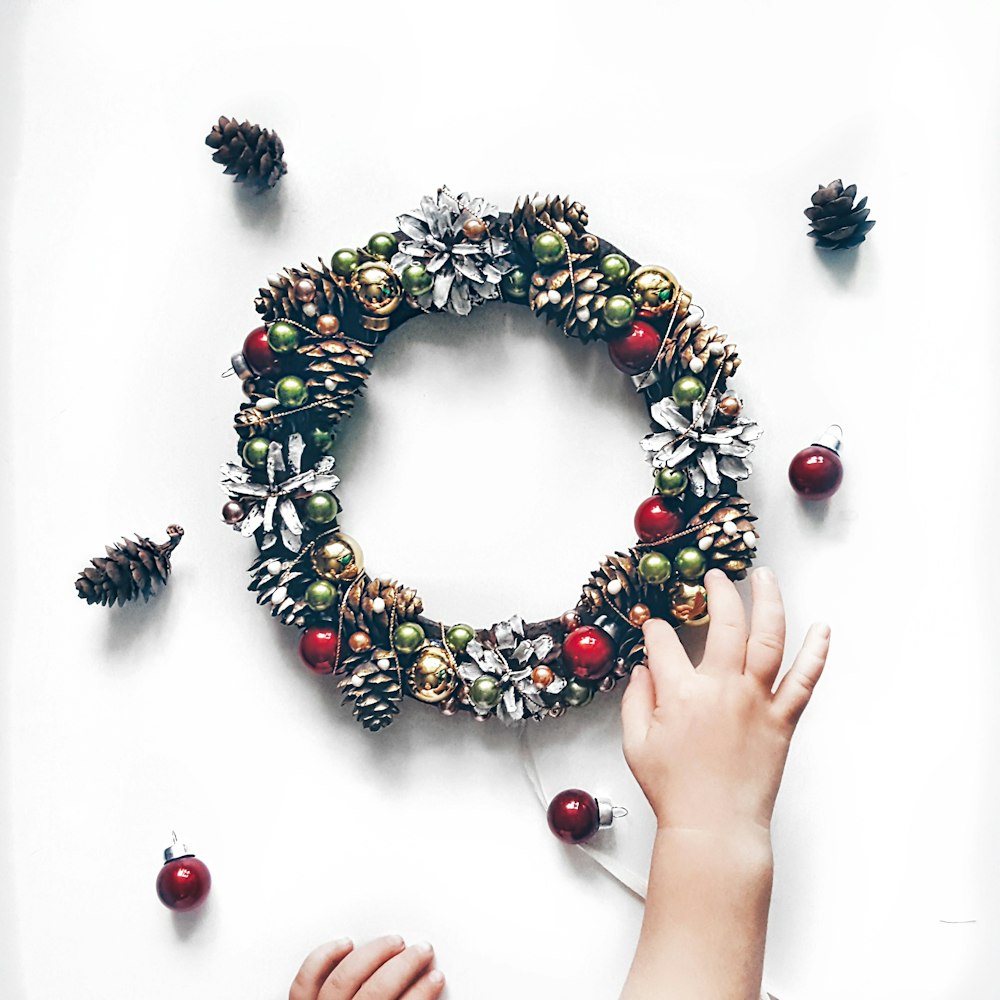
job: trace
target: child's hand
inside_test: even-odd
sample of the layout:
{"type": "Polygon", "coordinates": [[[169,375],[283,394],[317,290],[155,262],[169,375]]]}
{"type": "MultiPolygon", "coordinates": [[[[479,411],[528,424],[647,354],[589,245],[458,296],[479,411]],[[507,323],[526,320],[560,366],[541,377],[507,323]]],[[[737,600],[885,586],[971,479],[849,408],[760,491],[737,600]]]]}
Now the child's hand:
{"type": "Polygon", "coordinates": [[[376,939],[356,948],[351,941],[345,939],[320,946],[305,959],[289,991],[289,1000],[435,1000],[444,989],[444,977],[438,970],[430,968],[434,952],[429,944],[418,944],[407,947],[400,936],[387,936],[376,939]]]}
{"type": "Polygon", "coordinates": [[[624,752],[629,765],[656,813],[659,830],[698,831],[729,837],[747,832],[767,834],[792,734],[825,665],[831,632],[826,625],[812,625],[790,671],[772,694],[782,660],[785,631],[784,611],[776,578],[769,569],[760,569],[751,574],[753,605],[749,636],[742,601],[733,583],[718,569],[704,577],[712,613],[703,661],[695,671],[673,629],[662,620],[649,620],[644,627],[649,667],[634,669],[622,706],[624,752]]]}

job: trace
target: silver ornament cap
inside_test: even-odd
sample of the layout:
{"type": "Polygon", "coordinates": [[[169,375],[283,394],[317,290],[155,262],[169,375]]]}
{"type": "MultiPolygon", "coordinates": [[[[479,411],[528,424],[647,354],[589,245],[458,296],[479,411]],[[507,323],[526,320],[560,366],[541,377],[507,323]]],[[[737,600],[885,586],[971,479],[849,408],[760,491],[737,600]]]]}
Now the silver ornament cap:
{"type": "Polygon", "coordinates": [[[832,424],[813,443],[814,445],[824,447],[838,454],[842,446],[843,430],[840,425],[832,424]]]}
{"type": "Polygon", "coordinates": [[[605,829],[611,826],[616,818],[621,818],[628,815],[628,810],[624,807],[616,806],[608,799],[597,797],[596,800],[598,806],[599,822],[599,829],[605,829]]]}
{"type": "Polygon", "coordinates": [[[194,852],[186,845],[178,841],[176,833],[172,831],[172,842],[164,851],[164,863],[181,858],[194,856],[194,852]]]}

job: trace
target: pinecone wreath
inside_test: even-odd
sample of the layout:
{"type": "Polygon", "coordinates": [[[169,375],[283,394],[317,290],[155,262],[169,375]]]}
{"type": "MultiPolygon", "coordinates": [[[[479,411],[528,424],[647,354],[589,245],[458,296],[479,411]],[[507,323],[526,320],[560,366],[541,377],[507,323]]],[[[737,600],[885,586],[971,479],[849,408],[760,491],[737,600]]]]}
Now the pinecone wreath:
{"type": "Polygon", "coordinates": [[[245,120],[239,124],[234,120],[222,116],[206,138],[204,143],[215,150],[212,157],[215,162],[225,165],[224,173],[234,175],[235,182],[249,182],[261,191],[274,187],[287,169],[284,159],[284,147],[277,134],[245,120]]]}
{"type": "Polygon", "coordinates": [[[803,211],[811,223],[811,228],[808,235],[816,241],[816,246],[823,249],[843,250],[858,247],[865,239],[867,234],[875,224],[875,220],[868,220],[870,210],[866,206],[868,197],[864,197],[855,205],[858,186],[854,185],[844,188],[841,180],[837,179],[825,186],[821,185],[811,198],[812,205],[803,211]]]}
{"type": "Polygon", "coordinates": [[[140,595],[146,600],[166,584],[171,568],[171,555],[183,536],[184,530],[178,524],[167,527],[168,541],[158,544],[148,538],[136,535],[134,539],[123,538],[121,544],[106,547],[106,557],[94,557],[90,565],[82,570],[75,584],[79,596],[91,604],[110,606],[116,603],[122,605],[140,595]]]}

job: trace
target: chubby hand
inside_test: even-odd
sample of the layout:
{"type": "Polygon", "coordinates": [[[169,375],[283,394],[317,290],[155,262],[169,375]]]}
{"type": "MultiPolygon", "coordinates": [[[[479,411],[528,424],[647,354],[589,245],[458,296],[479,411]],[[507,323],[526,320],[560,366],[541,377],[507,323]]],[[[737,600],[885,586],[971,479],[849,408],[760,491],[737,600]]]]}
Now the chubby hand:
{"type": "Polygon", "coordinates": [[[349,940],[344,939],[319,946],[305,959],[289,991],[289,1000],[437,1000],[444,987],[444,976],[437,970],[432,968],[433,950],[429,944],[417,944],[407,947],[400,936],[384,936],[357,947],[349,940]]]}
{"type": "Polygon", "coordinates": [[[822,672],[829,648],[830,627],[820,624],[812,625],[790,670],[775,687],[784,652],[785,616],[777,579],[770,569],[757,569],[751,576],[753,605],[749,630],[738,590],[721,570],[711,570],[705,577],[711,615],[704,657],[695,670],[672,626],[655,618],[643,626],[648,665],[634,669],[622,706],[625,758],[656,813],[659,830],[698,831],[725,836],[747,831],[769,833],[771,818],[793,731],[822,672]]]}

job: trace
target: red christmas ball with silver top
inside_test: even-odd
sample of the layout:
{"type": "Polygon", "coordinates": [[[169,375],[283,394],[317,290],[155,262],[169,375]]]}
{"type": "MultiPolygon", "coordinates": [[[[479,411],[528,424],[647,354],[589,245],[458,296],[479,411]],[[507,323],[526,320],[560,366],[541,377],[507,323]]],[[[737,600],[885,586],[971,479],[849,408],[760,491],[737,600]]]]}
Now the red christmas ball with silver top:
{"type": "Polygon", "coordinates": [[[181,912],[195,909],[205,901],[211,888],[211,877],[208,867],[186,845],[179,843],[175,832],[171,844],[164,850],[164,863],[156,878],[156,892],[163,905],[174,911],[181,912]]]}
{"type": "Polygon", "coordinates": [[[639,539],[644,542],[650,542],[673,535],[685,528],[686,522],[681,505],[666,498],[658,493],[645,499],[637,508],[634,518],[634,528],[639,539]]]}
{"type": "Polygon", "coordinates": [[[558,838],[566,843],[577,844],[586,842],[600,830],[611,826],[614,820],[628,814],[627,810],[613,805],[610,800],[598,798],[583,789],[573,788],[561,791],[552,798],[547,810],[547,819],[550,830],[558,838]]]}
{"type": "Polygon", "coordinates": [[[842,443],[842,430],[839,425],[832,425],[812,444],[797,453],[791,461],[788,472],[790,483],[798,495],[808,500],[824,500],[836,493],[843,481],[843,465],[839,454],[842,443]]]}

